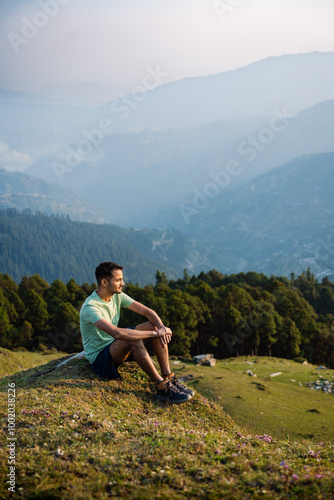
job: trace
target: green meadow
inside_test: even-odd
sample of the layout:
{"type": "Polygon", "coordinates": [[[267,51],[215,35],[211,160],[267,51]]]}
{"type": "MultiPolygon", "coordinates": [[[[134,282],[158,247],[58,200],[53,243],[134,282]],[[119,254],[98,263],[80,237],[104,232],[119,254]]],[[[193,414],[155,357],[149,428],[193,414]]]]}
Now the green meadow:
{"type": "Polygon", "coordinates": [[[44,354],[39,352],[30,352],[25,349],[15,351],[6,349],[0,347],[0,377],[12,374],[16,372],[37,366],[58,358],[64,356],[64,353],[58,352],[51,353],[49,352],[44,354]]]}
{"type": "Polygon", "coordinates": [[[334,382],[334,370],[320,370],[315,366],[309,364],[305,365],[289,360],[264,357],[240,357],[218,361],[215,367],[196,366],[192,363],[182,363],[182,365],[172,365],[174,370],[181,375],[185,374],[192,375],[191,384],[203,395],[216,402],[241,425],[250,432],[257,434],[268,434],[278,439],[325,441],[324,440],[334,441],[334,428],[333,424],[334,406],[334,394],[328,394],[311,389],[305,384],[322,379],[334,382]],[[249,370],[256,376],[248,375],[249,370]],[[281,372],[281,375],[270,376],[281,372]]]}

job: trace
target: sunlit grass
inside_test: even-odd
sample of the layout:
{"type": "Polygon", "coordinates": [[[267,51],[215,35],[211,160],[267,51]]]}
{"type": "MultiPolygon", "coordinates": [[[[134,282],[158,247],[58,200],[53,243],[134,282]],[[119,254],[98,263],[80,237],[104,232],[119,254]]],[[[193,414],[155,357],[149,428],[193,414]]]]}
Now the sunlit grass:
{"type": "Polygon", "coordinates": [[[305,386],[305,382],[314,381],[322,377],[329,380],[334,380],[334,370],[317,370],[315,366],[310,365],[306,366],[293,361],[265,357],[263,358],[240,357],[219,361],[214,368],[185,364],[180,369],[178,364],[172,368],[181,373],[188,373],[193,374],[192,384],[198,391],[222,405],[225,411],[233,417],[235,421],[252,432],[258,434],[269,433],[276,438],[285,439],[311,439],[315,441],[334,440],[333,416],[334,412],[334,395],[324,393],[312,390],[305,386]],[[273,377],[269,375],[280,372],[283,374],[273,377]],[[250,369],[256,377],[246,374],[250,369]]]}
{"type": "Polygon", "coordinates": [[[65,353],[58,352],[45,354],[37,352],[31,352],[24,350],[26,349],[16,351],[0,348],[0,377],[10,375],[16,372],[37,366],[66,355],[65,353]]]}

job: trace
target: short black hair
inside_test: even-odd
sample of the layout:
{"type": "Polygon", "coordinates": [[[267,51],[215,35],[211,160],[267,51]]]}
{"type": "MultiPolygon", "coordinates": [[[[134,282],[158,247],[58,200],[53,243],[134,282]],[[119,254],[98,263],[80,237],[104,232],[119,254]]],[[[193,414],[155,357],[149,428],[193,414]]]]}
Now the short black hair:
{"type": "Polygon", "coordinates": [[[98,286],[101,284],[101,280],[104,278],[108,278],[112,276],[114,270],[122,270],[124,266],[121,266],[113,262],[103,262],[98,265],[95,270],[95,275],[98,286]]]}

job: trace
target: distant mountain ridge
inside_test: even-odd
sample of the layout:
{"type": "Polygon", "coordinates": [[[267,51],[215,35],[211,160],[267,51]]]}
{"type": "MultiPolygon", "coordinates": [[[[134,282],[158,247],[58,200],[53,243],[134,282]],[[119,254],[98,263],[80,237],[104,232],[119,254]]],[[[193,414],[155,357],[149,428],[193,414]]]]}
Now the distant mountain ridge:
{"type": "Polygon", "coordinates": [[[0,169],[0,209],[15,208],[19,211],[23,210],[38,211],[51,215],[68,215],[74,220],[78,220],[97,223],[112,222],[112,216],[106,212],[79,198],[71,192],[50,184],[43,180],[29,175],[15,172],[10,172],[0,169]]]}
{"type": "MultiPolygon", "coordinates": [[[[131,110],[126,108],[126,100],[118,99],[111,104],[111,108],[120,119],[117,123],[118,132],[135,132],[154,127],[159,129],[178,128],[186,128],[207,124],[219,120],[231,120],[270,115],[275,108],[287,107],[294,114],[325,100],[334,99],[334,52],[316,52],[305,54],[291,54],[267,58],[238,69],[207,76],[188,78],[175,82],[162,84],[150,93],[145,101],[131,110]]],[[[101,106],[102,115],[110,114],[110,105],[101,106]]]]}
{"type": "MultiPolygon", "coordinates": [[[[163,70],[158,67],[150,68],[152,81],[157,87],[144,93],[139,102],[134,95],[129,94],[99,107],[85,107],[74,104],[60,105],[57,101],[50,104],[43,97],[35,96],[15,102],[12,97],[5,95],[6,91],[0,93],[0,136],[10,147],[29,156],[33,161],[61,151],[65,148],[86,139],[85,131],[89,132],[99,127],[102,121],[108,120],[113,133],[136,132],[147,129],[164,130],[196,127],[222,120],[229,121],[256,117],[271,116],[275,108],[281,110],[285,107],[289,113],[295,114],[320,102],[334,98],[334,52],[288,55],[269,58],[236,70],[209,76],[185,79],[177,82],[164,83],[163,70]]],[[[93,148],[97,151],[101,148],[93,148]]]]}

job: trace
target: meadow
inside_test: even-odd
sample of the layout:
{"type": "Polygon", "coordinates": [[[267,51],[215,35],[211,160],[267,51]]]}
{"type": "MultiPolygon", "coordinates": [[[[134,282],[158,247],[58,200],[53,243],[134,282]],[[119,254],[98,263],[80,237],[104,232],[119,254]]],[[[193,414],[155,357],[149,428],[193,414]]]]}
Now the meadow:
{"type": "Polygon", "coordinates": [[[241,357],[218,361],[215,367],[195,366],[191,363],[185,363],[173,365],[173,369],[181,375],[185,373],[193,375],[190,382],[201,394],[216,402],[241,425],[250,432],[257,434],[263,434],[268,433],[278,439],[297,440],[334,441],[334,428],[333,424],[334,404],[334,394],[328,394],[310,389],[306,384],[322,379],[334,382],[334,370],[322,369],[310,364],[304,365],[296,361],[266,357],[245,357],[241,357]],[[282,374],[271,377],[278,373],[282,374]]]}

